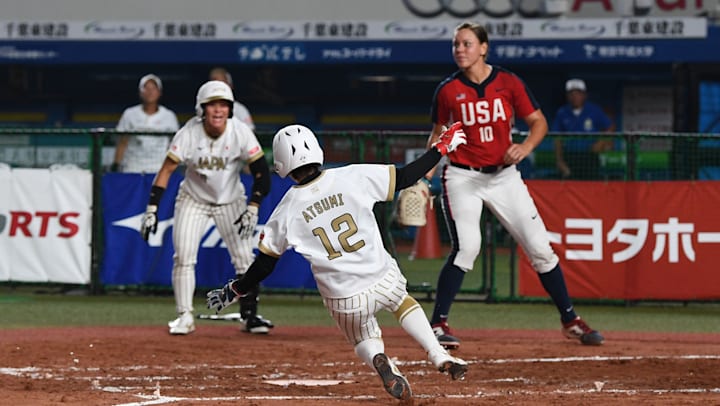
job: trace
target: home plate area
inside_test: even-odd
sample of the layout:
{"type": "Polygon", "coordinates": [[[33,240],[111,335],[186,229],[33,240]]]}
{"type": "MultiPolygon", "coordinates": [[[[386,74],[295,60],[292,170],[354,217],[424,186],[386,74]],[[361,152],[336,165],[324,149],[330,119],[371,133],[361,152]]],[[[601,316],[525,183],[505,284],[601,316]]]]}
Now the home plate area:
{"type": "MultiPolygon", "coordinates": [[[[61,328],[5,330],[0,338],[4,356],[0,361],[0,393],[4,404],[148,405],[179,404],[326,405],[335,404],[362,405],[399,403],[386,393],[377,374],[359,360],[337,329],[328,327],[276,327],[268,336],[244,334],[231,324],[199,323],[197,331],[187,336],[170,336],[164,327],[61,328]]],[[[592,402],[611,402],[615,405],[713,403],[720,399],[720,334],[664,334],[605,332],[607,342],[601,347],[588,347],[562,337],[559,331],[457,330],[463,346],[453,353],[469,362],[469,370],[465,380],[455,381],[434,369],[426,360],[423,350],[399,328],[384,328],[386,352],[410,381],[415,405],[523,404],[588,404],[592,402]]]]}

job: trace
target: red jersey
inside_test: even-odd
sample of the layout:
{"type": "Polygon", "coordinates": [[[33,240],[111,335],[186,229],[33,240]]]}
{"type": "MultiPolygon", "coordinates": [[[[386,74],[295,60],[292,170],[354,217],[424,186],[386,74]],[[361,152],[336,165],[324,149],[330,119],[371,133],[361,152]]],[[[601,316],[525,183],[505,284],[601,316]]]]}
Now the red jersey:
{"type": "Polygon", "coordinates": [[[513,124],[513,117],[524,118],[539,108],[539,104],[523,81],[513,73],[494,65],[490,76],[479,85],[467,79],[460,70],[439,84],[433,97],[431,111],[432,123],[446,125],[458,121],[463,122],[463,129],[467,136],[467,143],[448,155],[449,161],[473,167],[503,165],[503,155],[512,143],[511,131],[513,124]]]}

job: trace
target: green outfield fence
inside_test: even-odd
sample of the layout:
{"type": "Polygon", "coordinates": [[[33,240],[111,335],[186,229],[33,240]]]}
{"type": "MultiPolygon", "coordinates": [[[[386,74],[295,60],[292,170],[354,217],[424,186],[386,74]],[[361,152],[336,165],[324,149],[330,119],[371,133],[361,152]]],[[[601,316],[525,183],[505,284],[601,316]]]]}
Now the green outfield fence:
{"type": "MultiPolygon", "coordinates": [[[[565,151],[566,159],[587,162],[592,171],[587,180],[665,181],[670,180],[720,180],[720,134],[694,133],[658,133],[633,132],[629,133],[549,133],[543,142],[519,167],[525,179],[561,179],[555,165],[555,142],[559,140],[569,144],[600,139],[612,141],[613,149],[593,156],[581,152],[565,151]]],[[[114,129],[0,128],[0,163],[15,168],[46,168],[52,165],[72,165],[91,170],[93,177],[93,207],[100,207],[101,175],[108,170],[113,159],[114,141],[119,134],[114,129]]],[[[326,167],[351,163],[394,163],[402,165],[423,152],[429,132],[364,130],[360,131],[321,131],[317,133],[325,152],[326,167]]],[[[497,301],[512,301],[531,300],[517,295],[517,257],[514,243],[491,215],[484,215],[485,232],[478,279],[469,290],[464,284],[462,293],[472,300],[497,301]]],[[[376,213],[388,251],[397,257],[396,245],[414,239],[413,229],[400,227],[394,220],[394,208],[390,203],[376,206],[376,213]]],[[[90,289],[96,293],[104,290],[99,285],[99,269],[102,257],[102,244],[103,238],[101,211],[93,210],[92,278],[90,289]]],[[[272,164],[272,133],[260,131],[257,135],[265,149],[268,160],[272,164]]],[[[431,284],[410,284],[410,290],[431,296],[434,290],[431,284]]],[[[436,210],[441,241],[448,242],[447,234],[441,212],[436,210]]],[[[307,291],[278,290],[279,293],[307,294],[307,291]]],[[[519,132],[515,137],[516,142],[521,142],[525,135],[519,132]]],[[[172,133],[143,133],[147,135],[168,136],[172,133]]],[[[436,178],[435,189],[439,188],[439,182],[436,178]]]]}

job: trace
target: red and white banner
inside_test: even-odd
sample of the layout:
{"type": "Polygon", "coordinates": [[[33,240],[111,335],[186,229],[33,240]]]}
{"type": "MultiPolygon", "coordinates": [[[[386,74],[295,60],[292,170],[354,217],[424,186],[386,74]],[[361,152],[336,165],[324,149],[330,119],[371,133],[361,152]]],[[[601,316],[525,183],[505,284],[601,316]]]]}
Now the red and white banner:
{"type": "Polygon", "coordinates": [[[48,170],[44,169],[16,169],[12,170],[0,170],[0,255],[0,281],[47,282],[86,284],[90,283],[91,256],[91,230],[92,176],[89,170],[71,169],[48,170]]]}
{"type": "MultiPolygon", "coordinates": [[[[554,248],[559,257],[571,297],[583,298],[699,300],[720,298],[720,217],[717,213],[720,202],[720,182],[709,181],[689,182],[606,182],[528,181],[528,187],[545,222],[554,248]]],[[[547,296],[525,255],[521,253],[519,293],[524,296],[547,296]]]]}

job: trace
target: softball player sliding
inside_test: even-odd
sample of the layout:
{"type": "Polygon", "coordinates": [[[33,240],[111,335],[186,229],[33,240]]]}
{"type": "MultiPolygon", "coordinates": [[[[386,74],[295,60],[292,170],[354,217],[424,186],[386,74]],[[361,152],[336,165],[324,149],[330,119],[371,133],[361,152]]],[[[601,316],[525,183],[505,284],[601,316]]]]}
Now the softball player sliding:
{"type": "Polygon", "coordinates": [[[424,348],[434,366],[454,379],[463,379],[468,365],[462,360],[451,356],[437,341],[421,307],[406,291],[406,280],[395,261],[385,249],[373,212],[375,202],[392,200],[396,191],[412,185],[437,163],[441,157],[466,141],[458,125],[450,128],[432,148],[416,161],[398,169],[393,165],[379,165],[363,164],[323,170],[323,152],[311,130],[299,125],[290,125],[280,130],[273,139],[273,154],[277,173],[283,177],[289,176],[298,183],[287,192],[272,214],[264,227],[259,245],[260,253],[243,277],[208,293],[208,307],[220,311],[245,294],[271,273],[279,257],[286,249],[293,248],[310,262],[313,274],[326,307],[360,358],[378,373],[386,390],[397,399],[411,399],[411,390],[408,382],[385,353],[381,330],[375,315],[380,310],[392,311],[404,330],[424,348]]]}
{"type": "Polygon", "coordinates": [[[465,273],[472,269],[481,247],[480,221],[483,205],[488,207],[527,254],[543,285],[560,312],[563,332],[568,338],[577,338],[583,344],[600,345],[604,338],[575,314],[557,257],[550,245],[548,233],[541,217],[515,165],[523,159],[541,142],[548,130],[547,122],[538,104],[522,80],[509,71],[486,63],[489,47],[488,34],[482,25],[464,22],[454,30],[453,55],[459,71],[440,83],[435,93],[431,110],[434,125],[428,144],[438,141],[443,124],[460,120],[468,143],[448,155],[449,162],[442,174],[443,193],[442,206],[452,243],[452,250],[439,275],[434,310],[430,321],[439,341],[448,348],[458,348],[459,340],[452,335],[447,322],[451,305],[461,286],[465,273]],[[513,144],[511,130],[515,118],[524,119],[529,128],[529,134],[522,144],[513,144]]]}
{"type": "MultiPolygon", "coordinates": [[[[258,208],[263,198],[270,191],[270,174],[262,149],[255,135],[247,125],[232,117],[233,93],[226,83],[211,80],[199,88],[196,101],[197,117],[190,120],[177,132],[172,140],[163,164],[154,181],[141,229],[142,236],[147,240],[149,233],[157,230],[157,208],[172,173],[182,162],[186,167],[185,178],[181,183],[175,203],[173,241],[175,250],[172,281],[178,317],[169,323],[170,334],[187,334],[194,331],[193,302],[195,287],[195,267],[200,241],[208,221],[212,219],[228,248],[232,262],[238,275],[243,274],[254,258],[252,240],[258,217],[258,208]],[[254,180],[250,201],[246,203],[245,191],[239,173],[247,162],[254,180]]],[[[241,315],[246,331],[253,333],[267,333],[272,324],[257,314],[258,283],[248,289],[249,294],[240,301],[241,315]]]]}

